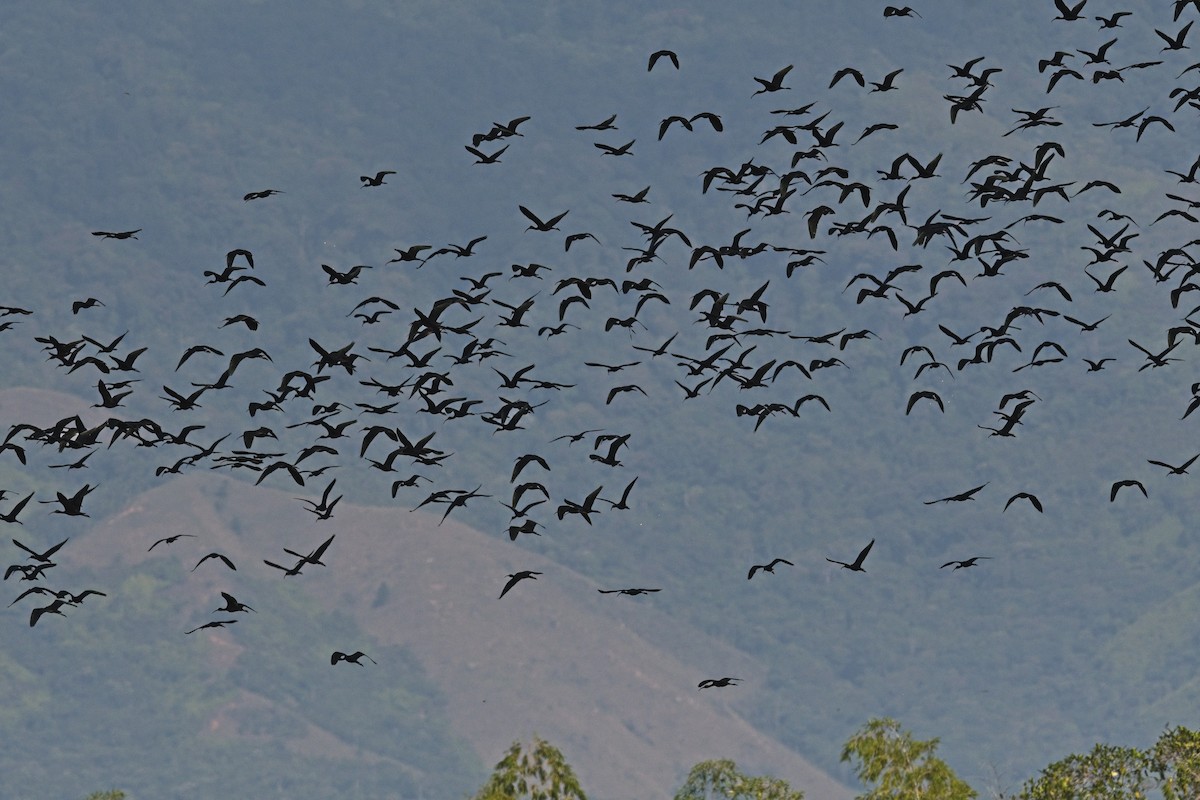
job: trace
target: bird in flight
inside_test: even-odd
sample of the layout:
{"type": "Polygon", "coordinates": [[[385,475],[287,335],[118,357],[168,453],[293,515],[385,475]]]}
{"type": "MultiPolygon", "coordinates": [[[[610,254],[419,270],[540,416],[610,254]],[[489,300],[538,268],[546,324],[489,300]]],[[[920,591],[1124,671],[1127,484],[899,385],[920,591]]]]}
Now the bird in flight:
{"type": "Polygon", "coordinates": [[[0,520],[10,523],[23,524],[17,517],[23,510],[36,492],[32,492],[20,500],[5,514],[0,514],[0,520]]]}
{"type": "Polygon", "coordinates": [[[12,539],[14,545],[27,552],[32,560],[42,563],[50,563],[52,555],[58,551],[70,539],[65,539],[44,552],[39,553],[15,539],[12,539]]]}
{"type": "Polygon", "coordinates": [[[282,190],[268,189],[267,190],[255,191],[250,192],[243,196],[243,200],[248,202],[248,201],[267,198],[277,194],[282,194],[282,190]]]}
{"type": "Polygon", "coordinates": [[[680,68],[677,54],[670,50],[663,49],[655,52],[650,55],[648,62],[647,71],[652,71],[659,59],[664,57],[668,58],[677,71],[680,68]]]}
{"type": "Polygon", "coordinates": [[[359,177],[364,187],[361,188],[377,187],[385,184],[384,178],[388,175],[393,175],[397,173],[392,170],[383,170],[376,173],[374,177],[365,175],[359,177]]]}
{"type": "Polygon", "coordinates": [[[1043,507],[1041,501],[1033,494],[1026,492],[1019,492],[1010,497],[1006,503],[1004,508],[1005,512],[1009,506],[1018,499],[1026,499],[1039,513],[1043,513],[1043,507]]]}
{"type": "Polygon", "coordinates": [[[743,679],[731,677],[723,677],[718,679],[706,679],[697,684],[700,690],[707,688],[735,686],[743,679]]]}
{"type": "Polygon", "coordinates": [[[973,495],[989,484],[984,484],[970,489],[958,494],[930,501],[924,501],[925,506],[939,503],[960,502],[974,499],[973,495]]]}
{"type": "Polygon", "coordinates": [[[351,654],[347,654],[340,651],[335,651],[331,654],[330,665],[335,665],[342,661],[362,666],[361,659],[365,657],[373,663],[377,663],[368,655],[361,651],[357,651],[351,654]]]}
{"type": "Polygon", "coordinates": [[[943,569],[948,566],[954,565],[954,570],[976,566],[978,560],[991,558],[993,557],[977,556],[965,560],[957,561],[953,560],[946,563],[939,568],[943,569]]]}
{"type": "Polygon", "coordinates": [[[794,65],[789,65],[777,71],[770,80],[758,77],[753,78],[762,87],[755,94],[774,92],[790,88],[782,85],[783,81],[789,72],[793,69],[794,65]]]}
{"type": "Polygon", "coordinates": [[[97,487],[86,484],[72,496],[68,497],[61,492],[57,492],[55,500],[38,502],[45,504],[59,503],[62,507],[50,513],[72,516],[90,516],[82,511],[82,504],[85,497],[97,487]]]}
{"type": "Polygon", "coordinates": [[[212,552],[200,559],[191,571],[194,572],[201,564],[210,559],[216,558],[223,562],[229,569],[236,571],[236,567],[230,559],[222,554],[216,552],[212,552]]]}
{"type": "Polygon", "coordinates": [[[762,571],[774,574],[774,570],[775,566],[781,563],[786,564],[790,566],[794,566],[793,562],[782,558],[776,558],[767,564],[761,565],[753,565],[750,569],[747,578],[748,580],[753,578],[757,571],[762,571]]]}
{"type": "Polygon", "coordinates": [[[500,594],[498,599],[504,597],[516,584],[522,580],[529,579],[536,580],[536,576],[544,573],[528,570],[523,570],[506,576],[510,579],[506,584],[500,594]]]}
{"type": "Polygon", "coordinates": [[[860,552],[853,563],[849,563],[835,560],[827,557],[826,560],[830,562],[841,566],[852,571],[865,571],[862,565],[874,544],[876,540],[872,539],[860,552]]]}
{"type": "Polygon", "coordinates": [[[225,601],[225,605],[215,610],[214,613],[232,613],[248,611],[253,612],[256,611],[247,605],[238,601],[233,595],[222,591],[220,594],[225,601]]]}
{"type": "Polygon", "coordinates": [[[1177,466],[1160,461],[1148,459],[1148,463],[1165,468],[1169,470],[1168,475],[1180,475],[1187,474],[1188,468],[1200,457],[1199,453],[1182,464],[1177,466]]]}
{"type": "Polygon", "coordinates": [[[625,588],[627,589],[609,590],[598,589],[598,593],[607,594],[616,593],[631,596],[635,596],[648,593],[652,593],[661,591],[661,589],[655,588],[625,588]]]}
{"type": "Polygon", "coordinates": [[[216,628],[223,627],[227,625],[237,623],[236,619],[232,619],[228,620],[216,620],[201,625],[186,632],[185,635],[189,635],[203,629],[216,628]]]}
{"type": "Polygon", "coordinates": [[[570,211],[565,211],[545,221],[544,221],[523,205],[519,205],[518,207],[522,214],[533,223],[525,229],[543,232],[548,232],[554,230],[559,230],[556,226],[570,211]]]}
{"type": "Polygon", "coordinates": [[[1113,483],[1110,490],[1110,503],[1115,501],[1118,491],[1122,488],[1132,486],[1138,488],[1144,496],[1148,496],[1145,486],[1139,481],[1135,479],[1123,479],[1113,483]]]}

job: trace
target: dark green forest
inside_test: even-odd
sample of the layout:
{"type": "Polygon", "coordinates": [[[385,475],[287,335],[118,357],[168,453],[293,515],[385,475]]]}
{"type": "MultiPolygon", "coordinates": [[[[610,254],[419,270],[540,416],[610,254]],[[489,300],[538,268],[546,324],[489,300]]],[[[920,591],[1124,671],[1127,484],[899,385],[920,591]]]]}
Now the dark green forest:
{"type": "MultiPolygon", "coordinates": [[[[839,745],[869,718],[901,718],[972,785],[1021,785],[1045,765],[1104,741],[1151,742],[1167,727],[1196,723],[1195,475],[1177,469],[1196,454],[1197,123],[1196,50],[1169,44],[1200,12],[1194,4],[1137,0],[1113,28],[1098,0],[1069,22],[1054,2],[920,3],[920,17],[885,17],[878,3],[521,4],[208,2],[169,9],[130,0],[93,8],[54,1],[11,9],[0,32],[3,396],[0,514],[34,493],[5,533],[40,552],[68,538],[44,580],[6,579],[0,793],[7,797],[79,796],[106,785],[144,796],[467,797],[501,753],[484,752],[458,696],[517,680],[518,662],[484,662],[476,685],[450,686],[421,636],[382,631],[432,602],[359,547],[338,519],[383,510],[414,563],[458,522],[508,549],[455,594],[455,603],[507,604],[495,636],[528,636],[526,651],[586,648],[581,607],[694,669],[695,677],[661,692],[727,714],[848,786],[856,782],[839,745]],[[337,530],[325,564],[286,578],[261,562],[309,550],[337,530]],[[32,585],[105,592],[29,622],[48,595],[11,600],[32,585]],[[225,629],[184,634],[213,616],[222,589],[256,608],[225,629]],[[35,432],[76,416],[99,438],[56,443],[35,432]],[[399,443],[375,424],[428,443],[432,460],[383,459],[399,443]],[[154,521],[122,519],[176,485],[180,505],[154,521]],[[327,523],[301,513],[333,480],[339,503],[327,523]],[[201,424],[179,445],[145,427],[130,435],[105,420],[148,421],[170,433],[201,424]],[[700,681],[734,675],[731,652],[756,672],[737,685],[697,690],[700,681]],[[234,573],[196,559],[227,546],[246,556],[234,573]],[[309,396],[281,389],[293,370],[323,378],[309,396]],[[50,513],[86,483],[85,517],[50,513]],[[128,379],[130,394],[109,409],[96,385],[128,379]],[[532,536],[507,508],[541,499],[532,536]],[[364,650],[378,664],[328,664],[330,651],[364,650]],[[538,604],[555,587],[588,594],[575,605],[538,604]],[[207,385],[193,411],[172,410],[170,397],[207,385]],[[321,420],[352,423],[346,437],[323,439],[321,420]],[[659,589],[641,598],[596,594],[630,586],[659,589]],[[533,610],[557,618],[531,629],[515,618],[533,610]],[[864,573],[840,569],[869,542],[864,573]],[[748,569],[778,557],[791,561],[747,580],[748,569]],[[271,463],[327,472],[297,480],[271,463]],[[541,572],[495,599],[518,570],[541,572]],[[231,355],[258,349],[223,382],[231,355]],[[353,352],[353,369],[317,350],[353,352]],[[758,91],[786,66],[780,91],[758,91]],[[896,69],[895,91],[870,91],[896,69]],[[548,488],[513,499],[524,480],[548,488]],[[143,347],[130,371],[112,363],[143,347]],[[1051,123],[1020,126],[1039,107],[1051,123]],[[484,235],[469,257],[451,250],[484,235]],[[358,178],[392,170],[380,187],[358,178]],[[222,324],[245,313],[260,325],[222,324]],[[593,515],[575,513],[596,492],[593,515]]],[[[602,774],[607,739],[550,702],[513,704],[509,741],[564,727],[596,747],[570,757],[582,776],[602,774]]],[[[616,691],[594,700],[635,735],[648,711],[616,691]]],[[[696,753],[643,793],[673,791],[693,763],[731,753],[696,753]]],[[[564,666],[554,686],[594,691],[564,666]]],[[[636,791],[615,778],[594,796],[636,791]]],[[[33,564],[14,544],[8,564],[33,564]]]]}

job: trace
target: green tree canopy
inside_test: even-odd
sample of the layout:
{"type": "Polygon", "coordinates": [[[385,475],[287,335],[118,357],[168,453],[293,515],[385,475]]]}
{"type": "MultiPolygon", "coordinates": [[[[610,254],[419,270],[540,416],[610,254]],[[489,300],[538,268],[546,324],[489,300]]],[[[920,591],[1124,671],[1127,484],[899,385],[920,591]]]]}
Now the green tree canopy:
{"type": "Polygon", "coordinates": [[[561,752],[544,740],[535,736],[531,746],[525,749],[520,742],[514,742],[502,760],[497,763],[490,778],[474,797],[474,800],[587,800],[572,769],[561,752]]]}
{"type": "Polygon", "coordinates": [[[684,784],[675,795],[675,800],[714,800],[721,797],[730,800],[802,800],[804,793],[792,789],[786,781],[768,776],[752,777],[741,774],[733,760],[711,760],[697,763],[691,770],[684,784]]]}
{"type": "Polygon", "coordinates": [[[1164,732],[1149,751],[1099,744],[1087,755],[1071,755],[1046,767],[1037,778],[1027,783],[1019,796],[1019,800],[1143,800],[1153,788],[1159,790],[1165,800],[1178,800],[1200,797],[1200,735],[1181,726],[1164,732]]]}
{"type": "Polygon", "coordinates": [[[855,772],[860,781],[874,785],[867,793],[859,796],[861,800],[967,800],[977,796],[976,792],[956,775],[945,762],[933,755],[940,740],[936,738],[925,741],[916,740],[893,719],[872,719],[848,740],[842,751],[841,760],[857,762],[855,772]]]}
{"type": "Polygon", "coordinates": [[[1181,727],[1166,730],[1156,743],[1151,755],[1153,766],[1152,770],[1156,776],[1165,800],[1178,800],[1200,797],[1200,733],[1181,727]]]}

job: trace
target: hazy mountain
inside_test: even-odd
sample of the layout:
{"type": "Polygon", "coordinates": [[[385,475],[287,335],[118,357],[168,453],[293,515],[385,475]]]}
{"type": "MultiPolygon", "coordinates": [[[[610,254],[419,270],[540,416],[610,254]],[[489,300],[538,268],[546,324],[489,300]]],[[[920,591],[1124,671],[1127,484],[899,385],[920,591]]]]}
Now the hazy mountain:
{"type": "MultiPolygon", "coordinates": [[[[342,788],[359,763],[378,758],[378,782],[432,794],[416,763],[377,745],[393,708],[459,778],[451,794],[469,791],[509,740],[543,734],[606,793],[588,766],[640,736],[645,775],[666,776],[706,746],[652,700],[725,715],[702,727],[741,761],[750,726],[783,747],[761,763],[808,789],[793,752],[846,781],[840,744],[870,716],[890,715],[930,738],[969,781],[1013,785],[1049,761],[1097,742],[1150,742],[1194,692],[1187,620],[1195,605],[1191,476],[1167,473],[1193,456],[1194,234],[1192,55],[1163,47],[1196,13],[1137,1],[1117,28],[1060,20],[1054,3],[922,3],[919,18],[884,19],[881,4],[640,5],[214,2],[171,10],[132,0],[95,9],[54,2],[15,9],[0,32],[2,305],[32,311],[0,317],[6,385],[71,394],[6,395],[2,422],[49,426],[102,399],[97,381],[135,380],[120,407],[87,409],[80,425],[148,419],[215,453],[188,465],[197,448],[103,430],[84,469],[64,467],[85,454],[6,432],[28,457],[0,451],[0,511],[36,491],[13,535],[43,550],[68,537],[59,560],[107,594],[28,628],[29,597],[2,617],[12,641],[45,642],[57,659],[84,657],[92,631],[111,644],[127,628],[144,637],[139,662],[184,691],[180,710],[121,721],[198,747],[197,720],[256,730],[270,775],[322,774],[342,788]],[[284,546],[310,549],[349,518],[386,514],[398,532],[438,504],[410,513],[432,491],[480,493],[427,536],[402,534],[410,558],[382,563],[337,541],[350,556],[297,581],[260,564],[284,546]],[[180,553],[237,548],[267,642],[250,646],[249,620],[182,638],[217,605],[212,561],[191,574],[180,553]],[[152,560],[112,528],[143,497],[186,490],[193,493],[173,532],[212,522],[152,560]],[[538,535],[508,539],[513,463],[527,453],[547,459],[521,477],[548,486],[538,535]],[[361,355],[353,371],[327,366],[313,394],[249,415],[291,370],[316,372],[317,346],[361,355]],[[369,466],[394,446],[385,434],[362,446],[372,424],[393,427],[447,455],[439,467],[396,458],[397,475],[369,466]],[[341,681],[317,724],[300,695],[272,694],[271,671],[341,681]],[[367,716],[324,717],[365,697],[385,663],[410,665],[413,680],[367,716]],[[388,657],[375,669],[325,663],[341,628],[363,632],[388,657]],[[335,752],[356,752],[345,774],[298,762],[299,718],[335,752]],[[262,481],[242,449],[289,461],[316,443],[303,468],[332,468],[298,487],[282,469],[262,481]],[[171,411],[166,396],[210,384],[253,347],[272,358],[247,358],[192,411],[171,411]],[[54,363],[51,335],[110,368],[142,347],[133,372],[54,363]],[[567,644],[601,623],[626,624],[629,641],[575,654],[567,644]],[[294,496],[315,499],[333,477],[345,498],[329,522],[314,522],[294,496]],[[215,487],[246,505],[284,503],[268,523],[221,515],[215,487]],[[452,296],[442,321],[467,331],[412,340],[415,320],[452,296]],[[344,439],[323,439],[316,406],[339,401],[352,425],[344,439]],[[52,514],[49,499],[88,484],[90,519],[52,514]],[[485,235],[471,255],[388,263],[411,245],[450,250],[485,235]],[[245,641],[230,669],[241,695],[220,694],[221,643],[245,641]],[[514,431],[483,421],[509,400],[531,403],[514,431]],[[232,249],[255,256],[234,273],[263,282],[214,283],[232,249]],[[463,661],[440,648],[485,640],[496,655],[463,661]],[[546,573],[496,601],[506,574],[522,568],[546,573]],[[865,574],[848,573],[825,559],[849,560],[874,539],[865,574]],[[662,587],[651,597],[598,596],[594,587],[662,587]],[[699,680],[742,672],[743,686],[697,692],[699,680]],[[452,420],[432,412],[448,398],[482,401],[452,420]],[[556,509],[595,493],[592,523],[556,509]],[[796,564],[746,581],[748,568],[778,556],[796,564]],[[530,375],[559,389],[501,385],[530,364],[530,375]],[[522,206],[544,221],[567,211],[556,232],[533,231],[522,206]],[[463,352],[474,336],[504,354],[482,359],[463,352]],[[487,166],[463,149],[478,135],[481,153],[509,149],[487,166]],[[240,705],[263,710],[251,723],[216,713],[240,705]],[[661,47],[677,51],[681,68],[646,62],[661,47]],[[710,169],[770,168],[735,183],[710,169]],[[610,459],[596,435],[630,436],[610,459]],[[655,227],[677,229],[640,262],[655,227]],[[1017,412],[1001,398],[1026,389],[1034,402],[1017,412]],[[425,610],[402,631],[396,603],[425,610]],[[780,92],[753,93],[788,64],[780,92]],[[359,177],[394,169],[383,186],[364,188],[359,177]],[[137,239],[107,241],[92,232],[138,230],[137,239]],[[517,276],[514,263],[547,266],[538,278],[517,276]],[[259,320],[258,331],[223,322],[242,313],[259,320]],[[991,194],[1021,183],[1038,199],[991,194]],[[575,130],[616,115],[616,131],[575,130]],[[527,302],[526,328],[501,323],[527,302]],[[626,511],[608,506],[636,478],[626,511]],[[489,698],[455,689],[481,677],[489,698]],[[334,273],[365,265],[354,282],[330,281],[334,273]],[[921,239],[916,228],[940,222],[950,230],[921,239]],[[895,69],[895,91],[869,91],[895,69]],[[971,501],[935,503],[981,485],[971,501]],[[396,402],[390,416],[355,406],[396,402]],[[618,201],[649,186],[646,205],[618,201]],[[971,570],[939,566],[987,555],[971,570]],[[633,142],[628,158],[597,149],[633,142]],[[1051,122],[1019,129],[1039,109],[1051,122]],[[521,134],[486,139],[498,124],[521,134]],[[620,290],[645,277],[659,288],[620,290]],[[297,621],[320,606],[311,631],[297,621]]],[[[26,703],[0,717],[10,735],[44,743],[69,735],[70,715],[36,690],[34,660],[20,660],[26,703]]],[[[233,751],[215,745],[155,769],[203,792],[233,751]]],[[[103,758],[121,768],[83,776],[105,786],[136,772],[137,747],[116,738],[103,758]]],[[[34,794],[55,773],[24,750],[4,772],[34,794]]],[[[277,780],[237,791],[295,792],[277,780]]]]}

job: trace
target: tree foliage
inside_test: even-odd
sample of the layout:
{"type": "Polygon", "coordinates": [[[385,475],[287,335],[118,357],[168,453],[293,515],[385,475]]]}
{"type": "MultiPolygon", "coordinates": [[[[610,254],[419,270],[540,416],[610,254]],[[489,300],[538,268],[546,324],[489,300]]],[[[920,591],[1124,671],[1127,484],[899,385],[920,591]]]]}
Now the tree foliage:
{"type": "Polygon", "coordinates": [[[525,749],[520,742],[514,742],[502,760],[497,763],[490,778],[474,797],[474,800],[587,800],[572,769],[561,752],[544,740],[535,736],[532,745],[525,749]]]}
{"type": "Polygon", "coordinates": [[[109,790],[107,791],[100,791],[91,793],[85,800],[125,800],[126,795],[123,791],[115,790],[109,790]]]}
{"type": "Polygon", "coordinates": [[[1200,797],[1200,733],[1181,727],[1166,730],[1156,743],[1151,755],[1153,762],[1152,771],[1158,781],[1164,800],[1178,800],[1200,797]]]}
{"type": "Polygon", "coordinates": [[[1137,749],[1098,744],[1086,755],[1073,754],[1046,767],[1038,779],[1027,785],[1020,795],[1021,800],[1070,800],[1087,798],[1091,800],[1121,800],[1144,797],[1148,780],[1148,754],[1137,749]]]}
{"type": "Polygon", "coordinates": [[[859,800],[968,800],[977,796],[976,792],[956,775],[945,762],[933,755],[940,740],[936,738],[925,741],[916,740],[893,719],[872,719],[848,740],[842,751],[841,760],[857,762],[855,772],[861,782],[875,785],[859,800]]]}
{"type": "Polygon", "coordinates": [[[727,798],[731,800],[802,800],[804,793],[792,789],[786,781],[768,776],[752,777],[741,774],[733,760],[710,760],[696,764],[691,770],[685,782],[675,795],[675,800],[712,800],[716,798],[727,798]]]}
{"type": "Polygon", "coordinates": [[[1051,764],[1042,771],[1038,778],[1027,783],[1019,796],[1019,800],[1140,800],[1157,788],[1165,800],[1181,800],[1200,796],[1200,735],[1182,726],[1164,732],[1152,749],[1147,750],[1098,744],[1087,755],[1072,755],[1051,764]]]}

